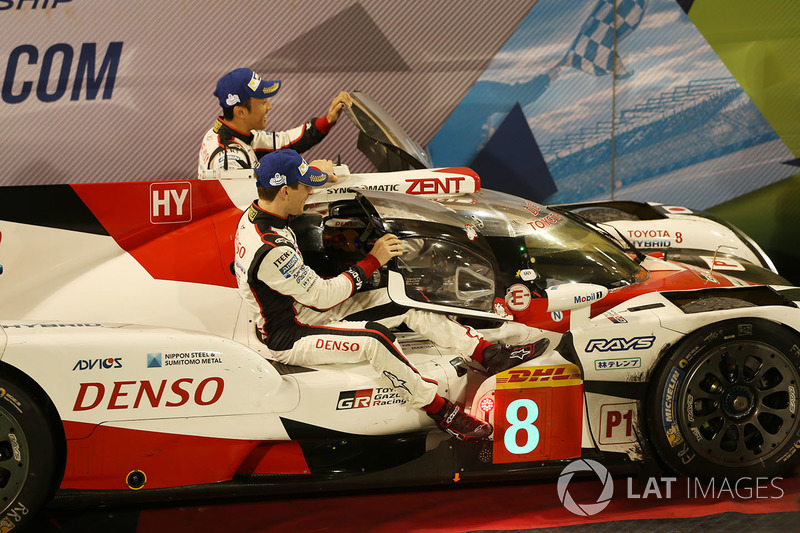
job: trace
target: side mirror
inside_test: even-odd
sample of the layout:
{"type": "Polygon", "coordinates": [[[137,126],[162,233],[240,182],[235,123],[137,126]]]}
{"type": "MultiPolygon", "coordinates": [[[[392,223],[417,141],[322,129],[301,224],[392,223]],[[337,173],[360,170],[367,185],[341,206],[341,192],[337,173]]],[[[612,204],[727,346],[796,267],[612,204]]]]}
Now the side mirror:
{"type": "Polygon", "coordinates": [[[588,325],[590,317],[590,306],[608,295],[608,288],[599,285],[584,283],[573,283],[553,286],[545,290],[548,301],[547,312],[562,311],[570,311],[570,330],[588,325]]]}
{"type": "Polygon", "coordinates": [[[608,289],[602,285],[583,283],[569,283],[567,284],[555,285],[545,290],[548,302],[547,312],[573,310],[589,307],[593,303],[603,299],[608,293],[608,289]]]}

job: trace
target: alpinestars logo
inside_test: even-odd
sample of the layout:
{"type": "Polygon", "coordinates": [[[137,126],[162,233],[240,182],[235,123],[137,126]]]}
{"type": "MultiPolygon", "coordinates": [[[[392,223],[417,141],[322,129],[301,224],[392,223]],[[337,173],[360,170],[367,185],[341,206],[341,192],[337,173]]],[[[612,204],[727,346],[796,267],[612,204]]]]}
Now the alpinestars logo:
{"type": "Polygon", "coordinates": [[[513,359],[518,359],[522,360],[530,354],[531,350],[531,346],[527,346],[518,348],[511,352],[509,357],[513,359]]]}
{"type": "Polygon", "coordinates": [[[574,514],[581,516],[592,516],[602,511],[610,502],[613,495],[614,487],[613,480],[607,469],[603,465],[596,461],[588,459],[580,459],[572,462],[561,472],[557,484],[557,490],[559,498],[565,508],[574,514]],[[577,472],[594,472],[603,484],[603,490],[595,503],[581,504],[575,502],[568,490],[568,486],[573,476],[577,472]]]}
{"type": "Polygon", "coordinates": [[[392,373],[385,370],[383,373],[385,377],[391,381],[392,385],[395,389],[405,389],[410,395],[410,391],[406,385],[406,381],[398,377],[392,373]]]}

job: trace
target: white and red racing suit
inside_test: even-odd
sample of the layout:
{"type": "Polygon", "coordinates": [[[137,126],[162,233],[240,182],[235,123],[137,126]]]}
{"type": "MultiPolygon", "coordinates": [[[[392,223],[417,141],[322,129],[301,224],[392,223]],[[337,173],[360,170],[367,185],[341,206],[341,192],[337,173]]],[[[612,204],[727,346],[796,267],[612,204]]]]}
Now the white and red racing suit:
{"type": "Polygon", "coordinates": [[[262,130],[243,132],[232,127],[220,115],[210,130],[205,134],[199,154],[198,167],[198,178],[203,170],[224,169],[244,169],[253,168],[258,159],[267,153],[284,148],[291,148],[299,152],[307,150],[322,140],[332,127],[325,117],[313,119],[293,129],[277,132],[269,132],[262,130]]]}
{"type": "Polygon", "coordinates": [[[424,377],[409,361],[386,326],[373,321],[327,321],[324,311],[334,308],[351,298],[380,265],[377,259],[370,255],[332,279],[321,278],[304,262],[288,220],[265,211],[254,202],[240,219],[236,234],[234,267],[240,293],[248,303],[258,336],[267,346],[277,361],[294,365],[313,365],[367,361],[414,407],[420,408],[432,403],[437,391],[437,382],[424,377]]]}

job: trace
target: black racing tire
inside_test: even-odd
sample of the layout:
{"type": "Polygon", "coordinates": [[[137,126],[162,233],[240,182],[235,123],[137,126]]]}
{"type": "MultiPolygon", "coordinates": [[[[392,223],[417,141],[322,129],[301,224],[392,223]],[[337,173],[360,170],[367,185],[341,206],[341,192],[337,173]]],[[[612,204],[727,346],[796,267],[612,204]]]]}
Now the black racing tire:
{"type": "Polygon", "coordinates": [[[800,334],[782,325],[762,318],[737,318],[706,325],[684,338],[657,367],[650,384],[645,413],[649,437],[659,458],[677,473],[704,480],[772,478],[791,473],[800,458],[800,418],[798,414],[798,389],[800,385],[800,334]]]}
{"type": "Polygon", "coordinates": [[[56,480],[60,478],[57,457],[59,439],[63,438],[54,427],[52,416],[53,407],[49,399],[40,391],[26,383],[20,374],[10,367],[0,363],[0,530],[4,531],[31,523],[52,494],[56,480]]]}

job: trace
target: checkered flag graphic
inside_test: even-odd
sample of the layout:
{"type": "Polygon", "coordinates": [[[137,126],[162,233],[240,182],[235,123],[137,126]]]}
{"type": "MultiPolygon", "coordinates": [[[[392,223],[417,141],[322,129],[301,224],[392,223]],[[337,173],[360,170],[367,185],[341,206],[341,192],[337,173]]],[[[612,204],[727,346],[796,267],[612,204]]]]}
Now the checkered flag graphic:
{"type": "MultiPolygon", "coordinates": [[[[599,0],[591,14],[583,24],[579,34],[558,67],[565,66],[575,68],[592,75],[599,76],[610,74],[614,69],[614,59],[616,55],[616,77],[621,78],[630,76],[613,50],[614,36],[614,6],[615,0],[599,0]]],[[[647,0],[617,0],[617,38],[618,42],[633,31],[639,24],[643,17],[646,7],[647,0]]]]}

